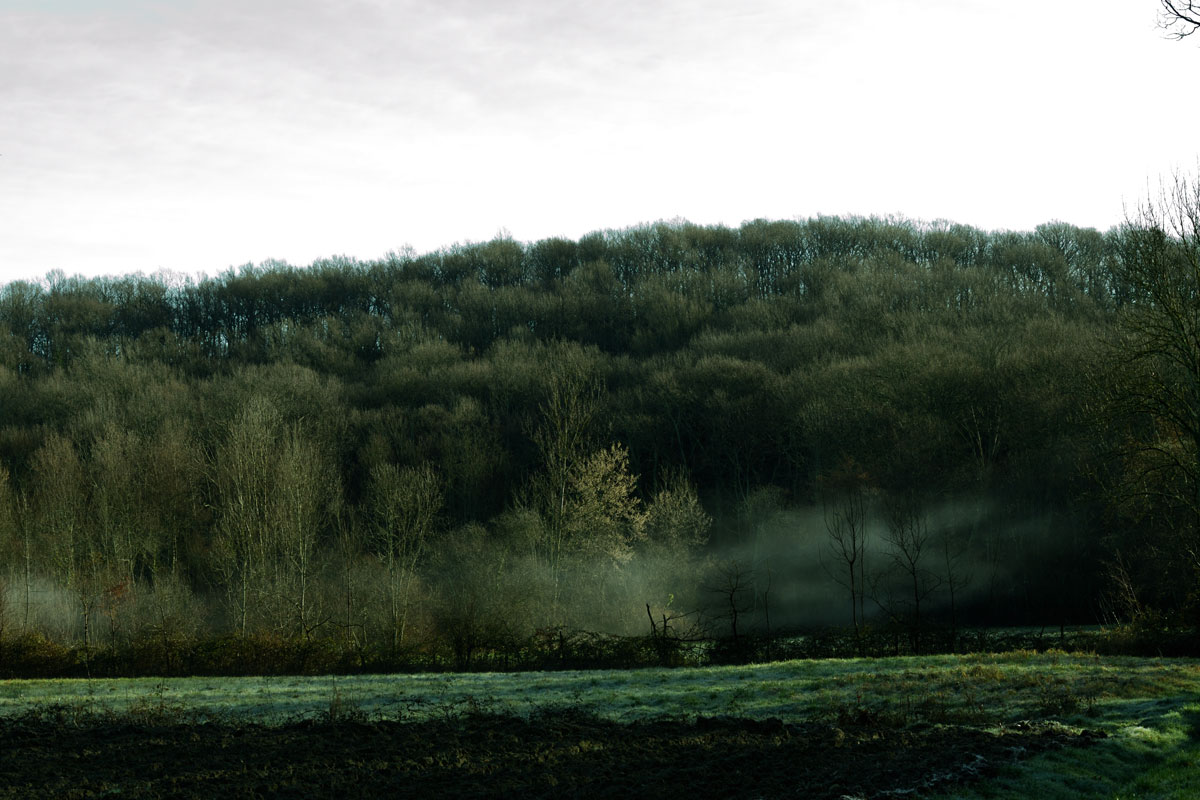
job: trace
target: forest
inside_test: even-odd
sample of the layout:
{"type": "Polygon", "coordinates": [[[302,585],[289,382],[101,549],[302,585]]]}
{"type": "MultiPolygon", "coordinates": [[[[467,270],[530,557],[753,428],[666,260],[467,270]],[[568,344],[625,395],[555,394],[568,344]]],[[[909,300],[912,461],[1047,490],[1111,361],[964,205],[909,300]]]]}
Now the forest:
{"type": "Polygon", "coordinates": [[[897,652],[920,652],[971,627],[1137,623],[1154,630],[1196,629],[1200,562],[1200,352],[1196,216],[1195,187],[1184,181],[1164,203],[1105,233],[1054,221],[1025,233],[876,217],[747,222],[736,228],[667,222],[524,244],[506,236],[429,253],[393,252],[378,261],[332,258],[302,268],[272,261],[198,278],[169,273],[86,279],[58,272],[0,287],[0,674],[105,670],[135,672],[290,670],[542,664],[541,656],[640,647],[665,664],[689,641],[749,642],[778,631],[837,629],[860,643],[886,630],[897,652]]]}

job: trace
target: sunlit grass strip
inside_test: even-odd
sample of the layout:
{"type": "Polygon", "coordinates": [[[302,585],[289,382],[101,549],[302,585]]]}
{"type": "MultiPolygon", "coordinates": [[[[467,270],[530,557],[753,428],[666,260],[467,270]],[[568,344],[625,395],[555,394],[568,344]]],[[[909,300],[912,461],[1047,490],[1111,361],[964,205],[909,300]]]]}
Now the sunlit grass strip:
{"type": "Polygon", "coordinates": [[[939,796],[940,800],[963,799],[1023,800],[1034,797],[1050,800],[1074,800],[1082,797],[1091,798],[1181,800],[1200,797],[1200,704],[1177,698],[1172,699],[1112,702],[1105,715],[1110,737],[1085,748],[1073,748],[1045,753],[1003,769],[998,776],[972,787],[960,787],[950,794],[939,796]]]}
{"type": "Polygon", "coordinates": [[[0,681],[0,714],[12,715],[55,705],[106,713],[157,706],[183,710],[197,720],[208,716],[270,723],[325,714],[333,702],[368,716],[418,720],[470,710],[525,714],[548,708],[573,707],[619,722],[665,716],[732,715],[802,721],[859,712],[901,723],[920,721],[989,724],[1048,717],[1096,726],[1114,726],[1138,711],[1123,701],[1167,700],[1172,706],[1200,692],[1200,662],[1083,655],[1014,653],[994,655],[807,661],[709,668],[521,673],[382,675],[366,676],[60,680],[0,681]]]}

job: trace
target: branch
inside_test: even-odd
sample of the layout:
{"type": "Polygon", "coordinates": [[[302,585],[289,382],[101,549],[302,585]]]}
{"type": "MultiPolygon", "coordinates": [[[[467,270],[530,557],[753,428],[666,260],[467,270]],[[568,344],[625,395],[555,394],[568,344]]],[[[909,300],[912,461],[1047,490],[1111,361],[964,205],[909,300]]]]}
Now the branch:
{"type": "Polygon", "coordinates": [[[1160,0],[1163,9],[1160,18],[1160,26],[1165,30],[1169,30],[1171,38],[1178,40],[1185,38],[1196,32],[1200,27],[1200,3],[1189,0],[1182,2],[1175,0],[1160,0]]]}

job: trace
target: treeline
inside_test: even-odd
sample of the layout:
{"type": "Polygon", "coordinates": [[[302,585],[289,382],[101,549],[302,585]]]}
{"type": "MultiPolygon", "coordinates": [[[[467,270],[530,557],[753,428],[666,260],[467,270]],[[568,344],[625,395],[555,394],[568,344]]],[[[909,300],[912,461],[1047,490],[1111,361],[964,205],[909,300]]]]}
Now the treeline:
{"type": "Polygon", "coordinates": [[[1174,552],[1142,564],[1139,536],[1103,493],[1123,467],[1109,455],[1128,429],[1103,423],[1095,390],[1123,309],[1140,300],[1121,267],[1138,241],[1131,227],[1102,233],[1055,222],[1023,234],[891,220],[822,218],[799,222],[750,222],[736,229],[667,223],[526,244],[503,238],[426,254],[394,253],[379,261],[326,260],[302,269],[272,262],[198,280],[172,275],[85,279],[56,274],[0,288],[0,640],[33,634],[89,647],[141,639],[276,636],[292,641],[335,643],[349,653],[471,660],[554,629],[683,634],[809,621],[920,627],[922,616],[947,624],[1093,622],[1145,607],[1177,610],[1188,561],[1174,552]],[[769,566],[787,548],[819,563],[829,590],[813,603],[769,566]],[[1126,583],[1113,592],[1114,564],[1126,583]]]}

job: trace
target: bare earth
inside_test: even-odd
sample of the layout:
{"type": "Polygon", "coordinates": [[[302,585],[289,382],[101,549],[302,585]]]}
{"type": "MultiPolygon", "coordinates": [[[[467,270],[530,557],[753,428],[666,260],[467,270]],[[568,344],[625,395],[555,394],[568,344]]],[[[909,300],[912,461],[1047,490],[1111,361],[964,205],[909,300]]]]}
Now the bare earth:
{"type": "Polygon", "coordinates": [[[1102,734],[1076,733],[1052,724],[1020,724],[996,734],[965,727],[937,726],[894,728],[856,724],[800,724],[727,718],[619,724],[567,711],[526,719],[503,716],[473,716],[430,722],[298,722],[280,727],[214,724],[133,724],[96,720],[73,724],[41,718],[0,720],[0,798],[214,798],[476,797],[701,798],[876,798],[910,796],[981,779],[1001,766],[1051,748],[1086,746],[1102,734]]]}

